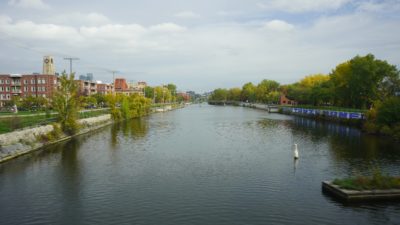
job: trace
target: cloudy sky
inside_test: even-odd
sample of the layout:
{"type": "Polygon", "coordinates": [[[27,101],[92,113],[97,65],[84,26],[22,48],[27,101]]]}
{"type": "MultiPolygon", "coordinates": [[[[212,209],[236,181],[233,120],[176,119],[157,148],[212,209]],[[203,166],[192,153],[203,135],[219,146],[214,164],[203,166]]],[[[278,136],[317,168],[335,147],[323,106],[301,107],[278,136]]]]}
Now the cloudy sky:
{"type": "Polygon", "coordinates": [[[387,60],[391,64],[400,65],[400,0],[204,0],[200,1],[186,0],[115,0],[111,1],[101,0],[0,0],[0,73],[23,73],[42,72],[42,55],[54,55],[56,62],[56,70],[60,72],[70,67],[63,57],[80,57],[79,61],[74,62],[74,69],[78,74],[93,73],[96,79],[111,83],[112,77],[111,70],[121,71],[117,74],[133,81],[145,80],[151,85],[156,85],[174,82],[180,90],[208,91],[218,87],[236,87],[250,81],[256,83],[263,79],[272,79],[284,84],[294,82],[307,75],[317,73],[329,73],[336,65],[357,55],[372,53],[378,58],[387,60]]]}

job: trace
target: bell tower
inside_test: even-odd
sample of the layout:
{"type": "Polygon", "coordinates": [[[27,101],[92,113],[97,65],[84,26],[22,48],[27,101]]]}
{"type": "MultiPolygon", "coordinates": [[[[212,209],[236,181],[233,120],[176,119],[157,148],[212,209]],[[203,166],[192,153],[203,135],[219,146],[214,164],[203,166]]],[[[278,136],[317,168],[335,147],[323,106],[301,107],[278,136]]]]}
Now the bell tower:
{"type": "Polygon", "coordinates": [[[52,56],[44,56],[43,59],[43,74],[51,75],[55,75],[55,71],[54,60],[52,56]]]}

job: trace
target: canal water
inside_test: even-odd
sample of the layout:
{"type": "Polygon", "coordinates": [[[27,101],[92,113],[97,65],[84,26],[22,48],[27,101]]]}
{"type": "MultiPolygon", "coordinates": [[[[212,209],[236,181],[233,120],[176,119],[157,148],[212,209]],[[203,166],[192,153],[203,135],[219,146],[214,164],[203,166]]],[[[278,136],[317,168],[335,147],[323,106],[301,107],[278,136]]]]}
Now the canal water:
{"type": "Polygon", "coordinates": [[[400,203],[396,202],[353,204],[342,204],[321,192],[321,181],[352,175],[365,174],[378,166],[385,173],[400,175],[400,146],[391,140],[362,134],[357,129],[330,123],[317,122],[309,119],[277,114],[269,114],[264,111],[238,107],[209,106],[202,104],[166,113],[154,114],[148,117],[109,126],[97,131],[8,162],[0,164],[0,224],[197,224],[201,225],[210,224],[226,225],[243,224],[380,224],[400,224],[400,203]],[[299,145],[300,159],[295,162],[292,155],[292,146],[295,142],[299,145]]]}

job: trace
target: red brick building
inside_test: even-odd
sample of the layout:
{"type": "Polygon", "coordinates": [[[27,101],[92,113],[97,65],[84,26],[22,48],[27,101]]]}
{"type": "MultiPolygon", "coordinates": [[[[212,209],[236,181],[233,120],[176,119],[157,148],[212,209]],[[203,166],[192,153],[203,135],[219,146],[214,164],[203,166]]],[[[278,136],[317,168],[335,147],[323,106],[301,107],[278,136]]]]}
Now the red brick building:
{"type": "Polygon", "coordinates": [[[122,92],[128,90],[128,85],[126,81],[126,79],[122,78],[116,78],[115,81],[115,85],[114,87],[116,92],[122,92]]]}
{"type": "Polygon", "coordinates": [[[58,77],[54,75],[38,74],[27,75],[11,74],[4,74],[0,76],[0,107],[4,106],[5,102],[10,101],[13,96],[27,97],[28,96],[41,96],[46,98],[50,98],[58,85],[58,77]]]}

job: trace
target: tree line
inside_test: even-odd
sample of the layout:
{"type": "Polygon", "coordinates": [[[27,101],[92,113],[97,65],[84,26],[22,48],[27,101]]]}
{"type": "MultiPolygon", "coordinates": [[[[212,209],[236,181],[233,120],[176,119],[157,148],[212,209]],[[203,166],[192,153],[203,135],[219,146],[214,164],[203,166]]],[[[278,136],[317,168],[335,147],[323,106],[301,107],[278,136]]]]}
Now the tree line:
{"type": "Polygon", "coordinates": [[[259,84],[247,83],[240,88],[225,89],[221,88],[215,89],[209,97],[209,101],[238,101],[268,103],[278,103],[281,95],[285,96],[301,105],[310,105],[319,107],[328,106],[342,107],[355,109],[368,110],[367,115],[368,119],[364,126],[367,131],[374,133],[396,134],[400,137],[400,92],[400,73],[396,66],[389,64],[386,60],[377,59],[371,53],[364,56],[356,56],[349,60],[339,64],[328,74],[317,74],[309,75],[294,83],[282,85],[275,81],[271,80],[262,80],[259,84]]]}
{"type": "Polygon", "coordinates": [[[296,83],[283,85],[273,80],[263,80],[256,85],[250,82],[245,84],[240,88],[225,89],[221,88],[215,89],[210,96],[208,100],[215,101],[240,101],[266,103],[278,103],[281,95],[286,95],[289,99],[293,100],[302,105],[325,106],[334,106],[361,109],[368,109],[372,107],[376,101],[382,101],[387,98],[393,96],[400,91],[400,86],[399,71],[396,67],[383,60],[377,59],[371,54],[364,56],[357,56],[336,66],[329,74],[318,74],[308,75],[296,83]]]}

